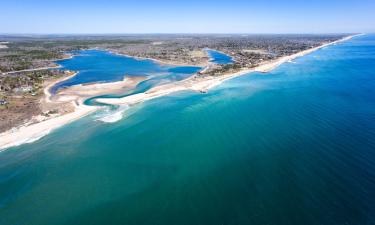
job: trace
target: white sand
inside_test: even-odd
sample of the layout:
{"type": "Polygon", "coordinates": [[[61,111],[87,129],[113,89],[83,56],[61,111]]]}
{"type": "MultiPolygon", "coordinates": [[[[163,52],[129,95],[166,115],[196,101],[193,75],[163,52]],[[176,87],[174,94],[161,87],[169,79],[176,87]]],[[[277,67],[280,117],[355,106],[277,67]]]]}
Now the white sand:
{"type": "Polygon", "coordinates": [[[37,123],[25,126],[20,127],[0,134],[0,149],[3,149],[11,147],[20,145],[24,143],[29,143],[37,140],[51,132],[53,130],[65,124],[69,123],[89,114],[90,113],[95,111],[97,107],[86,106],[81,104],[76,106],[76,110],[74,112],[57,117],[37,123]]]}
{"type": "MultiPolygon", "coordinates": [[[[124,82],[129,82],[126,80],[114,83],[98,84],[94,84],[94,86],[87,85],[75,86],[70,90],[66,90],[65,94],[59,94],[58,97],[52,97],[48,89],[61,80],[51,84],[44,89],[47,101],[55,101],[62,102],[71,101],[75,108],[74,112],[63,115],[29,125],[25,125],[0,134],[0,150],[25,143],[28,143],[37,140],[55,129],[89,114],[97,110],[98,107],[83,105],[84,97],[110,91],[110,92],[124,87],[124,82]],[[89,94],[84,92],[92,92],[89,94]]],[[[192,77],[182,81],[155,87],[145,92],[121,98],[105,98],[97,99],[98,102],[119,105],[131,105],[176,92],[187,90],[192,90],[204,92],[220,84],[224,81],[230,79],[253,72],[267,72],[272,70],[284,63],[330,45],[345,41],[357,35],[353,35],[334,42],[329,43],[288,56],[283,57],[273,61],[265,63],[255,68],[248,69],[231,74],[227,74],[217,77],[205,76],[207,77],[192,77]]],[[[131,85],[138,83],[134,82],[131,85]]]]}
{"type": "Polygon", "coordinates": [[[273,61],[267,62],[257,67],[240,71],[235,73],[229,74],[225,74],[221,76],[215,77],[210,76],[190,78],[182,81],[155,87],[149,90],[144,93],[137,94],[120,98],[108,99],[110,98],[101,98],[97,99],[98,102],[117,105],[123,105],[121,104],[131,105],[149,100],[158,97],[170,94],[174,92],[182,91],[187,90],[192,90],[196,91],[205,92],[227,80],[246,74],[253,72],[262,72],[266,73],[276,68],[284,63],[305,55],[313,52],[317,50],[340,42],[348,40],[358,35],[352,35],[344,38],[333,42],[324,44],[320,46],[306,50],[300,52],[289,56],[282,57],[273,61]]]}
{"type": "Polygon", "coordinates": [[[56,102],[57,101],[67,101],[68,99],[76,101],[84,98],[84,99],[99,95],[112,94],[118,93],[126,89],[131,87],[135,87],[137,84],[146,79],[146,77],[142,76],[136,77],[126,77],[121,81],[114,82],[108,83],[95,83],[91,84],[79,85],[75,85],[63,90],[58,92],[55,96],[52,97],[52,101],[56,102]]]}
{"type": "Polygon", "coordinates": [[[111,83],[81,85],[73,86],[70,88],[64,89],[54,96],[49,92],[50,88],[57,83],[75,76],[76,74],[73,75],[59,79],[47,85],[44,90],[45,97],[42,101],[42,104],[47,104],[51,103],[56,104],[64,104],[66,105],[70,103],[74,108],[73,112],[48,118],[41,116],[34,118],[40,122],[30,124],[26,124],[22,126],[14,128],[0,134],[0,151],[4,149],[35,141],[46,135],[55,129],[79,119],[99,109],[101,107],[83,105],[84,100],[90,97],[103,94],[110,93],[121,90],[125,88],[133,87],[146,78],[144,77],[127,78],[122,81],[111,83]],[[90,91],[89,95],[86,91],[90,91]]]}

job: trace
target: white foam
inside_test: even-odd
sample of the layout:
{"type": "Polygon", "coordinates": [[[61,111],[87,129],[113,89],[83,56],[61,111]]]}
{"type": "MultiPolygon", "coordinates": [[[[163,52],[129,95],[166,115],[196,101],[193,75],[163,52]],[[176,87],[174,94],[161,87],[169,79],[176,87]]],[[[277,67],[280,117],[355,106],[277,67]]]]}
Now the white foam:
{"type": "Polygon", "coordinates": [[[103,110],[93,117],[97,118],[96,119],[96,121],[100,121],[106,123],[114,123],[120,120],[124,117],[124,112],[130,107],[127,105],[120,105],[116,110],[112,110],[108,108],[104,110],[103,110]]]}
{"type": "Polygon", "coordinates": [[[32,135],[28,137],[18,139],[16,142],[14,142],[1,146],[0,147],[0,152],[8,148],[13,147],[20,146],[20,145],[34,142],[49,134],[50,133],[52,129],[48,129],[40,133],[32,135]]]}

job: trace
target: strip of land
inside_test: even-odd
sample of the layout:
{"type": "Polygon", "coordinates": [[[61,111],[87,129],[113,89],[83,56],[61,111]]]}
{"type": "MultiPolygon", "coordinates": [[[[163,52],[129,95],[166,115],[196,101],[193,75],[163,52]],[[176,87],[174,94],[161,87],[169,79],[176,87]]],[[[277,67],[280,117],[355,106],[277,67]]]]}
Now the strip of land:
{"type": "Polygon", "coordinates": [[[210,89],[220,84],[226,80],[232,79],[239,76],[253,72],[261,72],[265,73],[271,71],[279,66],[284,63],[295,59],[311,53],[319,49],[341,42],[349,40],[355,36],[353,35],[344,38],[333,42],[324,44],[320,46],[306,50],[300,52],[289,56],[285,56],[278,59],[266,62],[254,68],[244,70],[234,73],[223,74],[222,76],[203,76],[205,77],[194,76],[185,80],[152,88],[146,92],[120,98],[100,98],[96,99],[98,102],[115,105],[132,105],[175,92],[187,90],[192,90],[202,92],[206,92],[210,89]]]}
{"type": "Polygon", "coordinates": [[[13,71],[5,72],[1,74],[3,75],[13,74],[17,73],[26,72],[38,71],[43,70],[56,69],[62,67],[57,65],[56,66],[44,67],[36,68],[32,69],[28,69],[13,71]]]}
{"type": "Polygon", "coordinates": [[[7,131],[0,134],[0,150],[26,143],[29,143],[37,140],[46,135],[55,129],[85,116],[94,112],[100,108],[96,106],[89,106],[84,104],[84,101],[88,98],[99,95],[118,93],[127,89],[134,88],[137,84],[146,79],[146,77],[128,77],[121,81],[110,83],[99,83],[84,85],[78,85],[67,88],[60,91],[56,94],[52,95],[49,90],[56,84],[64,80],[69,79],[77,74],[73,74],[73,75],[56,80],[50,83],[44,88],[45,98],[42,99],[41,106],[44,110],[60,108],[64,108],[66,111],[60,114],[52,114],[47,116],[39,115],[34,117],[26,123],[20,126],[7,131]]]}
{"type": "MultiPolygon", "coordinates": [[[[74,86],[66,89],[53,96],[49,92],[50,87],[62,80],[58,80],[50,84],[44,89],[45,97],[44,101],[46,105],[51,104],[55,104],[59,105],[70,104],[72,108],[71,112],[62,115],[41,119],[37,123],[28,124],[15,128],[0,134],[0,149],[3,149],[34,141],[40,138],[55,129],[89,114],[99,109],[99,107],[93,106],[88,106],[83,104],[84,100],[90,97],[99,95],[112,93],[133,87],[146,78],[128,78],[120,82],[74,86]]],[[[301,51],[297,53],[261,63],[257,66],[249,69],[242,69],[234,73],[228,72],[222,74],[218,76],[204,75],[206,76],[195,75],[187,79],[180,81],[155,87],[145,92],[132,95],[121,98],[100,98],[96,101],[103,103],[117,105],[134,105],[152,99],[170,94],[175,92],[189,90],[205,92],[227,80],[246,74],[253,72],[267,72],[272,70],[284,63],[333,44],[348,40],[356,35],[353,35],[309,49],[301,51]]]]}

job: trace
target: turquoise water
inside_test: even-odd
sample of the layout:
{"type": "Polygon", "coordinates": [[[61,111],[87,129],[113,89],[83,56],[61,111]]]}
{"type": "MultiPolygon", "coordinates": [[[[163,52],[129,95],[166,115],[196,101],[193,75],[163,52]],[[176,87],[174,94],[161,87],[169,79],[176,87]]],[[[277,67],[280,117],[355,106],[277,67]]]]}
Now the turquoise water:
{"type": "Polygon", "coordinates": [[[229,64],[234,62],[232,58],[232,57],[229,56],[221,52],[209,49],[208,48],[207,52],[210,58],[210,62],[212,62],[218,64],[229,64]]]}
{"type": "Polygon", "coordinates": [[[350,41],[323,49],[284,65],[268,74],[254,74],[231,80],[205,94],[184,92],[153,100],[126,111],[124,119],[116,123],[105,123],[95,120],[95,114],[66,126],[34,143],[12,148],[0,153],[0,225],[32,224],[164,224],[319,224],[374,224],[375,218],[375,35],[356,37],[350,41]]]}
{"type": "Polygon", "coordinates": [[[72,59],[61,60],[57,62],[62,66],[63,69],[78,71],[79,73],[70,79],[59,83],[50,89],[54,94],[58,89],[74,85],[97,82],[110,82],[123,80],[124,76],[130,77],[133,76],[147,76],[148,80],[142,83],[143,86],[147,86],[148,88],[154,85],[184,79],[199,71],[202,67],[186,66],[182,66],[162,65],[151,60],[142,60],[110,53],[110,52],[98,50],[84,50],[75,52],[76,56],[72,59]]]}

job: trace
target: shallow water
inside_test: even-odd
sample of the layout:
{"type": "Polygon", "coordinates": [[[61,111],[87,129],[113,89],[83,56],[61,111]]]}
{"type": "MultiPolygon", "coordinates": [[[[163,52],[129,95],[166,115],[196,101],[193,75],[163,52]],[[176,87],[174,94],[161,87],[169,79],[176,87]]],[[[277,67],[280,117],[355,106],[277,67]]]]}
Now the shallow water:
{"type": "Polygon", "coordinates": [[[153,100],[124,111],[122,120],[112,123],[98,122],[98,114],[87,117],[62,128],[34,143],[12,148],[0,153],[0,224],[157,224],[354,224],[373,224],[375,219],[375,35],[368,35],[355,38],[348,42],[322,49],[286,64],[268,74],[252,74],[231,80],[205,94],[183,92],[153,100]]]}

